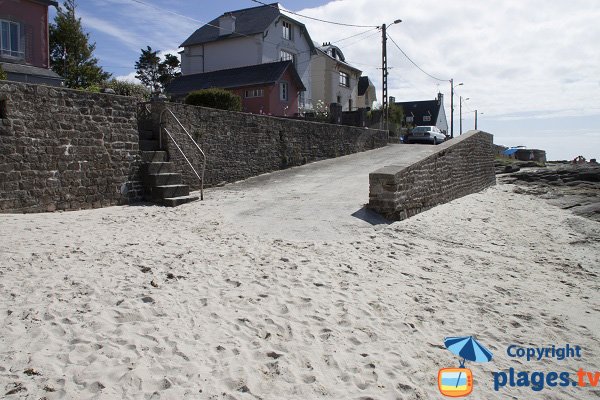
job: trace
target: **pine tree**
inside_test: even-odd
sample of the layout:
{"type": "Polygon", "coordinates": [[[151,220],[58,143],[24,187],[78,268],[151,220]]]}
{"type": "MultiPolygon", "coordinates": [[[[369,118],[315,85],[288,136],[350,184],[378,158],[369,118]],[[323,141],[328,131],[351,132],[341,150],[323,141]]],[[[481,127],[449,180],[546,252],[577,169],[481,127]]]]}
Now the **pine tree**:
{"type": "Polygon", "coordinates": [[[81,23],[81,19],[76,17],[76,0],[64,0],[64,9],[59,6],[54,22],[50,24],[49,30],[50,52],[50,58],[52,70],[64,78],[66,86],[72,88],[86,88],[94,85],[98,85],[110,78],[111,74],[104,72],[102,68],[97,65],[98,61],[93,55],[96,45],[89,42],[89,34],[84,32],[81,23]]]}
{"type": "Polygon", "coordinates": [[[170,54],[166,54],[164,60],[161,60],[158,50],[154,51],[148,45],[145,50],[141,48],[141,54],[139,60],[135,63],[136,76],[141,82],[153,91],[160,88],[165,88],[171,82],[174,77],[181,75],[179,71],[180,67],[180,62],[177,56],[170,54]]]}

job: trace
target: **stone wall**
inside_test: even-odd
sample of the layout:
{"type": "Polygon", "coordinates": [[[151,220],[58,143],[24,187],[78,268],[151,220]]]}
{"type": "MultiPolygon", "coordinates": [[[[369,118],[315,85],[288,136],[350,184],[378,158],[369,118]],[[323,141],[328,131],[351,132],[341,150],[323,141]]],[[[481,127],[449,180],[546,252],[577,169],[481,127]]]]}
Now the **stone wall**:
{"type": "MultiPolygon", "coordinates": [[[[232,182],[265,173],[318,160],[336,157],[387,145],[387,132],[376,130],[270,117],[252,114],[229,112],[218,110],[171,103],[151,103],[156,131],[158,131],[158,123],[157,116],[164,107],[168,107],[176,116],[199,144],[207,156],[207,166],[205,178],[205,187],[227,182],[232,182]]],[[[201,160],[191,141],[185,135],[173,118],[167,114],[164,119],[164,125],[173,135],[195,167],[200,167],[201,160]]],[[[173,144],[163,133],[163,143],[168,149],[170,160],[178,164],[178,171],[184,173],[184,182],[197,190],[199,181],[173,144]]]]}
{"type": "Polygon", "coordinates": [[[142,189],[138,174],[140,161],[135,99],[113,95],[95,94],[67,89],[0,81],[0,212],[33,212],[82,209],[124,204],[141,199],[142,189]]]}
{"type": "Polygon", "coordinates": [[[484,189],[495,184],[493,136],[481,131],[471,131],[438,146],[435,153],[407,167],[387,166],[369,174],[370,190],[368,207],[393,220],[403,220],[435,206],[484,189]]]}

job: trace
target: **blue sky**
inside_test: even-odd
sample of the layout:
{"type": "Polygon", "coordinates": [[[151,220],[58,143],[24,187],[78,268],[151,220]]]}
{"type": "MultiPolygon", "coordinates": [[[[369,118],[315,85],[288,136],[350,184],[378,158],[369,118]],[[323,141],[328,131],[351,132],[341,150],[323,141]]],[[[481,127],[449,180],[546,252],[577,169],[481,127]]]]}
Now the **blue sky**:
{"type": "MultiPolygon", "coordinates": [[[[414,65],[388,40],[389,93],[399,101],[433,99],[440,90],[445,96],[446,115],[450,116],[450,78],[465,85],[455,87],[455,134],[459,129],[459,96],[470,99],[463,103],[463,129],[471,129],[474,124],[474,110],[478,110],[478,127],[493,134],[497,143],[507,145],[524,145],[547,150],[549,159],[571,159],[578,155],[600,159],[600,53],[597,49],[600,38],[600,3],[596,0],[577,0],[554,2],[543,0],[447,0],[343,0],[331,1],[306,0],[281,2],[282,6],[302,14],[329,20],[362,25],[379,25],[401,18],[403,22],[389,28],[388,34],[425,73],[414,65]]],[[[85,29],[97,46],[95,54],[103,67],[117,77],[131,77],[141,49],[147,47],[176,53],[179,45],[197,28],[225,12],[259,5],[249,0],[227,0],[218,2],[202,0],[78,0],[78,13],[85,29]]],[[[338,43],[348,60],[370,77],[377,87],[381,87],[381,37],[376,30],[338,43]]],[[[368,30],[364,28],[348,28],[294,17],[306,25],[314,41],[333,42],[368,30]]]]}

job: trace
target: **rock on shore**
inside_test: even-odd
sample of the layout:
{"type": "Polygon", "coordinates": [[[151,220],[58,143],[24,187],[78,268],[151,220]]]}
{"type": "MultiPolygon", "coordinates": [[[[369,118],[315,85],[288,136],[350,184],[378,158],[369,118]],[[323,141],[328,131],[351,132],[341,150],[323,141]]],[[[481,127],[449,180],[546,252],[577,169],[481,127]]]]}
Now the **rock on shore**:
{"type": "Polygon", "coordinates": [[[578,215],[600,222],[600,165],[596,164],[551,164],[544,168],[530,168],[498,177],[499,182],[517,185],[514,192],[536,195],[548,200],[548,202],[564,209],[568,209],[578,215]]]}

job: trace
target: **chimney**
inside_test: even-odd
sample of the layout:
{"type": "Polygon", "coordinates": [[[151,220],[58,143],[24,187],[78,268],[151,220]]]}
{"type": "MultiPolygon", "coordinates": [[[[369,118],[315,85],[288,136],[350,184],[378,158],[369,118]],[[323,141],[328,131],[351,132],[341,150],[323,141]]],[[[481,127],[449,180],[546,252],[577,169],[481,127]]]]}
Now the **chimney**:
{"type": "Polygon", "coordinates": [[[440,91],[438,94],[438,98],[437,98],[439,106],[440,105],[444,104],[443,103],[443,95],[440,91]]]}
{"type": "Polygon", "coordinates": [[[225,14],[219,18],[219,35],[222,36],[231,34],[235,32],[235,25],[236,17],[231,14],[225,14]]]}

